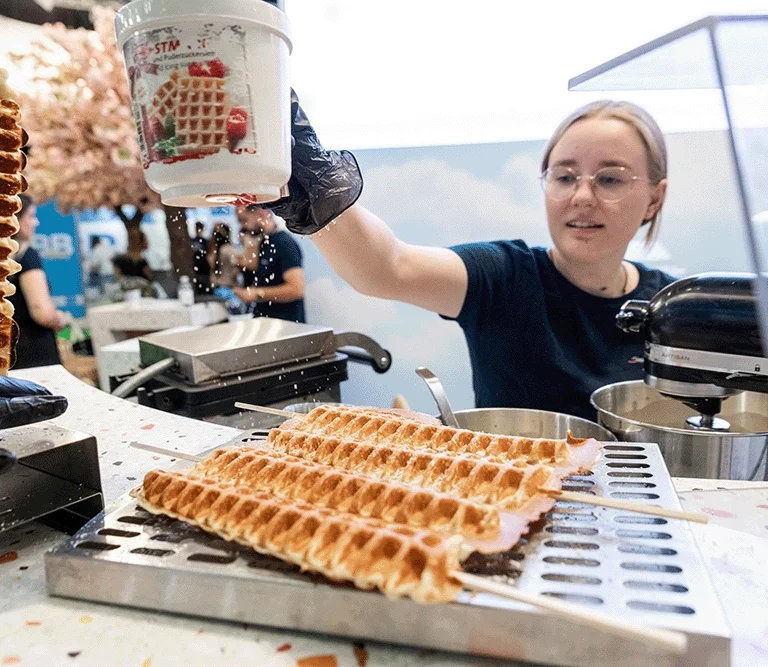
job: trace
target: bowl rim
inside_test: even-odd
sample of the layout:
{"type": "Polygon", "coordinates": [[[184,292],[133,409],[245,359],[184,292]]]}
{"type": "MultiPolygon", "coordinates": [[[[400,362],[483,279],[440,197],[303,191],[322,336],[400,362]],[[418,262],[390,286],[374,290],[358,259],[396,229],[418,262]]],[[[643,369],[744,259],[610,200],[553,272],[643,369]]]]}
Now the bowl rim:
{"type": "MultiPolygon", "coordinates": [[[[642,380],[629,380],[605,385],[593,391],[590,397],[590,403],[600,415],[601,413],[635,426],[654,429],[666,433],[689,435],[699,437],[710,438],[713,436],[730,438],[760,436],[768,436],[768,431],[742,432],[720,431],[697,431],[693,429],[689,429],[673,427],[666,427],[653,424],[622,416],[605,408],[598,406],[595,400],[595,396],[601,392],[608,389],[624,385],[643,386],[654,391],[657,391],[649,386],[642,380]]],[[[602,428],[609,428],[605,426],[602,428]]]]}
{"type": "Polygon", "coordinates": [[[585,424],[596,427],[606,432],[612,436],[617,443],[619,441],[617,436],[608,428],[598,423],[585,418],[560,412],[525,408],[501,407],[494,407],[490,408],[472,408],[461,410],[455,410],[453,415],[459,415],[491,411],[524,413],[536,413],[544,415],[556,415],[585,424]]]}

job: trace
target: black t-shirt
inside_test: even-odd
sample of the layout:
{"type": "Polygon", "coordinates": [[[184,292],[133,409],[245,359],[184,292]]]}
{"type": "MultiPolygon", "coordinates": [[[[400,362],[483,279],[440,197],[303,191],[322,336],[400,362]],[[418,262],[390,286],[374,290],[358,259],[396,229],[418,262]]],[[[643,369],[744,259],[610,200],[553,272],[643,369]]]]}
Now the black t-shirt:
{"type": "Polygon", "coordinates": [[[204,238],[195,237],[191,242],[193,253],[194,270],[197,278],[208,278],[210,274],[210,267],[208,262],[207,253],[208,244],[204,238]]]}
{"type": "Polygon", "coordinates": [[[463,329],[468,345],[473,374],[473,385],[477,407],[517,407],[555,411],[595,419],[595,413],[589,402],[590,393],[605,384],[643,378],[643,339],[640,333],[626,333],[617,328],[614,317],[627,299],[648,299],[674,279],[665,273],[636,264],[640,277],[638,287],[627,295],[617,298],[603,298],[586,293],[571,283],[556,269],[544,248],[527,246],[525,242],[518,240],[466,244],[451,248],[463,259],[468,272],[468,290],[462,309],[456,320],[463,329]]]}
{"type": "Polygon", "coordinates": [[[22,256],[16,258],[21,265],[21,271],[17,274],[11,276],[7,279],[16,286],[16,293],[9,298],[15,309],[14,318],[19,327],[20,333],[16,349],[17,360],[14,368],[18,369],[59,364],[61,363],[57,348],[55,335],[53,330],[40,325],[32,319],[29,308],[20,286],[20,277],[27,271],[38,269],[43,270],[42,261],[37,251],[33,247],[28,247],[22,256]]]}
{"type": "MultiPolygon", "coordinates": [[[[277,286],[285,283],[283,274],[291,268],[302,268],[302,254],[298,243],[286,231],[278,231],[264,236],[259,253],[259,265],[256,271],[254,286],[259,287],[277,286]]],[[[299,322],[305,322],[304,300],[299,300],[285,303],[265,302],[256,303],[254,307],[254,315],[270,317],[299,322]]]]}

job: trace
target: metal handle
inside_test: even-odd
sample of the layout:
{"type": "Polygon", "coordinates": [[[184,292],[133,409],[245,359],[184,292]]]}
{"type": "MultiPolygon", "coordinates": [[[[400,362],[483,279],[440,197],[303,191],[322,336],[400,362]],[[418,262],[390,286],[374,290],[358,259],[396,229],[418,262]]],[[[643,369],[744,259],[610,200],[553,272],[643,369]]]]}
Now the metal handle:
{"type": "Polygon", "coordinates": [[[650,312],[650,302],[639,300],[627,300],[622,306],[616,317],[616,324],[618,328],[625,332],[640,332],[645,324],[650,312]]]}
{"type": "Polygon", "coordinates": [[[392,360],[391,354],[370,337],[357,332],[341,332],[335,334],[335,344],[337,349],[345,354],[353,361],[370,364],[377,373],[386,373],[391,366],[392,360]]]}
{"type": "Polygon", "coordinates": [[[440,380],[429,370],[423,367],[418,367],[415,372],[420,377],[424,380],[437,405],[443,423],[447,426],[455,428],[459,428],[457,420],[450,406],[447,396],[440,380]]]}

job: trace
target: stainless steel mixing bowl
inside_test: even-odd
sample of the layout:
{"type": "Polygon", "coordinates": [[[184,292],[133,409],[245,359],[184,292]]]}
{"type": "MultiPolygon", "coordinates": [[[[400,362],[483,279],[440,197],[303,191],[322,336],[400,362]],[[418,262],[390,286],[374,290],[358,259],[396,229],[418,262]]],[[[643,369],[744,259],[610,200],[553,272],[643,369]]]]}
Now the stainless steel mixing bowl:
{"type": "Polygon", "coordinates": [[[750,480],[768,480],[768,394],[744,392],[725,399],[719,417],[730,423],[730,431],[715,431],[695,430],[686,425],[686,419],[696,415],[695,411],[676,399],[666,397],[639,380],[606,385],[592,393],[591,401],[598,414],[598,422],[613,432],[623,442],[658,442],[671,476],[750,480]]]}

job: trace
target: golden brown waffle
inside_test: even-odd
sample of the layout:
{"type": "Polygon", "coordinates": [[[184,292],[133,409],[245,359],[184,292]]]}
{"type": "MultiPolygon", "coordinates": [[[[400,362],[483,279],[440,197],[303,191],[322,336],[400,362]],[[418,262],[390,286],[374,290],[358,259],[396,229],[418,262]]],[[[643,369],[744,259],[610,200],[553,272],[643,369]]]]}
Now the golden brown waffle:
{"type": "Polygon", "coordinates": [[[221,483],[210,482],[181,473],[153,471],[145,476],[139,503],[150,511],[180,519],[229,540],[246,545],[261,553],[274,556],[337,581],[350,581],[363,590],[377,588],[391,598],[408,596],[419,602],[435,602],[455,600],[462,587],[451,575],[459,569],[460,536],[444,538],[434,533],[310,505],[221,483]]]}
{"type": "Polygon", "coordinates": [[[414,420],[385,415],[378,415],[362,410],[324,406],[319,406],[302,418],[291,419],[280,427],[369,443],[465,454],[503,461],[526,459],[531,463],[542,463],[569,468],[568,472],[591,468],[599,450],[599,445],[595,440],[578,439],[570,437],[566,440],[542,439],[494,435],[436,425],[425,425],[414,420]]]}
{"type": "Polygon", "coordinates": [[[427,450],[417,450],[365,443],[280,428],[272,430],[266,443],[271,450],[379,479],[404,483],[458,496],[476,502],[496,505],[510,512],[522,506],[537,493],[539,487],[559,488],[559,481],[552,467],[544,465],[526,465],[526,461],[502,463],[465,455],[445,454],[427,450]]]}
{"type": "Polygon", "coordinates": [[[156,117],[163,126],[168,116],[174,117],[174,113],[177,101],[179,71],[172,71],[170,78],[157,89],[151,103],[150,108],[149,115],[156,117]]]}
{"type": "Polygon", "coordinates": [[[217,153],[221,148],[228,146],[228,139],[226,124],[230,108],[229,97],[225,88],[226,80],[222,78],[193,76],[183,76],[178,79],[177,103],[174,110],[176,132],[179,142],[177,149],[180,154],[198,153],[203,154],[217,153]]]}
{"type": "Polygon", "coordinates": [[[0,69],[0,375],[6,375],[12,364],[14,339],[13,306],[6,298],[15,293],[15,287],[7,280],[9,276],[21,270],[21,266],[11,258],[12,254],[18,251],[18,243],[10,238],[19,231],[18,221],[15,214],[22,208],[18,194],[26,190],[28,184],[21,173],[26,161],[21,149],[28,139],[26,132],[21,128],[21,112],[18,103],[9,97],[13,94],[6,84],[7,73],[0,69]]]}
{"type": "Polygon", "coordinates": [[[210,481],[225,482],[254,491],[267,492],[282,497],[394,523],[406,524],[412,527],[457,533],[467,538],[498,538],[500,533],[500,513],[496,508],[426,489],[416,488],[400,483],[372,479],[359,474],[338,471],[328,466],[308,462],[296,457],[248,447],[232,447],[218,450],[192,468],[188,474],[204,477],[210,481]]]}

